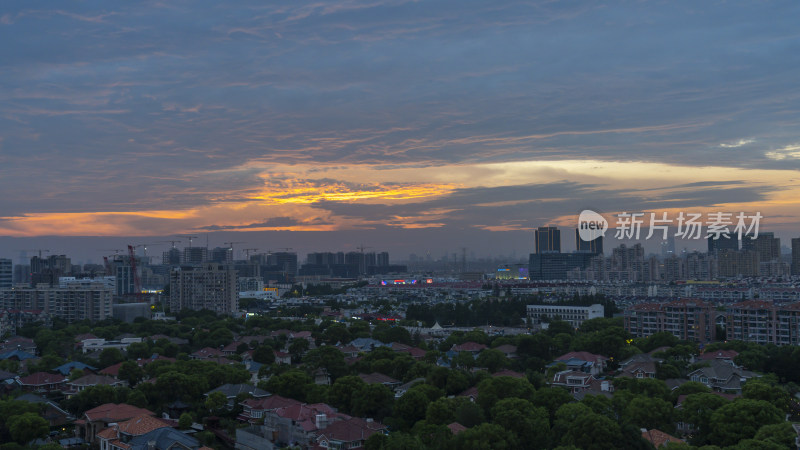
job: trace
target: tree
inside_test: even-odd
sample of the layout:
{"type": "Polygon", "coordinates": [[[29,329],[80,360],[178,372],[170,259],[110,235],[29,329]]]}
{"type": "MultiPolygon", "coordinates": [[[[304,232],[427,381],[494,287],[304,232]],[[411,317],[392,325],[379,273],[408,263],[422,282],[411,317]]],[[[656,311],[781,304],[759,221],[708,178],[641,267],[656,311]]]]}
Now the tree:
{"type": "Polygon", "coordinates": [[[466,450],[485,450],[483,449],[510,450],[519,448],[519,442],[512,432],[496,424],[484,423],[468,429],[460,433],[456,437],[456,448],[466,450]]]}
{"type": "Polygon", "coordinates": [[[654,429],[658,429],[669,433],[673,432],[673,416],[674,408],[671,403],[659,398],[650,398],[642,396],[638,396],[630,402],[625,410],[625,420],[638,428],[654,429]]]}
{"type": "Polygon", "coordinates": [[[543,407],[535,407],[530,401],[514,398],[499,400],[492,410],[493,422],[514,433],[522,449],[534,449],[544,447],[549,440],[550,429],[548,413],[543,407]]]}
{"type": "Polygon", "coordinates": [[[23,445],[35,439],[46,437],[49,431],[49,423],[42,417],[34,413],[27,412],[22,414],[13,416],[8,419],[7,427],[12,438],[15,441],[23,445]]]}
{"type": "Polygon", "coordinates": [[[585,405],[577,403],[563,405],[556,413],[556,418],[554,424],[554,436],[561,436],[560,445],[572,445],[579,448],[588,450],[603,449],[614,449],[621,448],[620,442],[623,437],[619,425],[607,417],[595,413],[585,405]],[[588,434],[586,430],[593,430],[588,434]]]}
{"type": "Polygon", "coordinates": [[[431,403],[430,399],[422,392],[418,390],[412,389],[403,394],[400,398],[396,400],[393,412],[394,416],[403,420],[408,429],[418,421],[424,418],[429,404],[431,403]]]}
{"type": "Polygon", "coordinates": [[[783,421],[783,415],[780,410],[767,401],[740,398],[717,409],[711,416],[710,425],[712,431],[710,437],[713,444],[724,446],[731,446],[742,440],[753,438],[758,430],[765,425],[777,424],[783,421]]]}
{"type": "Polygon", "coordinates": [[[571,394],[566,389],[559,387],[555,387],[549,388],[540,389],[534,393],[532,400],[533,405],[543,407],[548,412],[551,423],[554,421],[556,412],[562,405],[572,402],[574,400],[571,394]]]}
{"type": "Polygon", "coordinates": [[[487,412],[501,399],[514,397],[529,400],[533,399],[535,390],[531,384],[525,379],[520,379],[507,376],[487,378],[478,384],[478,394],[477,403],[487,412]]]}
{"type": "Polygon", "coordinates": [[[205,407],[210,411],[218,411],[224,408],[227,404],[228,400],[224,393],[218,391],[210,393],[206,399],[205,403],[205,407]]]}
{"type": "Polygon", "coordinates": [[[193,420],[192,415],[187,412],[185,412],[181,414],[181,415],[178,422],[178,428],[181,429],[186,429],[190,428],[193,422],[193,420]]]}
{"type": "Polygon", "coordinates": [[[312,372],[321,368],[325,369],[330,376],[334,379],[344,375],[348,372],[348,368],[345,362],[344,354],[334,346],[324,346],[310,351],[303,357],[303,361],[307,368],[312,372]]]}
{"type": "Polygon", "coordinates": [[[306,391],[314,382],[309,375],[302,371],[293,369],[279,375],[272,376],[268,381],[259,383],[259,386],[270,392],[275,393],[284,397],[291,398],[300,401],[305,401],[306,391]]]}
{"type": "Polygon", "coordinates": [[[337,379],[331,386],[328,392],[328,403],[341,411],[348,413],[352,412],[353,399],[363,388],[366,384],[359,376],[345,376],[337,379]]]}
{"type": "Polygon", "coordinates": [[[394,399],[394,394],[390,389],[382,384],[372,384],[364,387],[353,401],[353,415],[360,417],[369,417],[381,420],[391,412],[394,399]]]}
{"type": "Polygon", "coordinates": [[[294,339],[291,343],[288,348],[289,352],[292,356],[292,361],[299,361],[303,354],[308,350],[310,345],[307,339],[294,339]]]}
{"type": "Polygon", "coordinates": [[[694,435],[690,442],[694,445],[702,445],[708,443],[708,439],[711,432],[711,417],[714,412],[730,402],[723,397],[710,393],[695,393],[687,396],[681,405],[680,418],[684,423],[691,425],[694,430],[694,435]]]}
{"type": "Polygon", "coordinates": [[[478,356],[475,361],[476,365],[479,367],[484,367],[488,369],[491,374],[503,368],[507,367],[509,361],[503,353],[494,349],[484,349],[478,356]]]}
{"type": "Polygon", "coordinates": [[[253,361],[257,362],[261,364],[269,365],[275,362],[275,356],[274,351],[272,347],[266,344],[261,344],[254,350],[253,355],[253,361]]]}
{"type": "Polygon", "coordinates": [[[351,333],[345,325],[340,323],[334,323],[325,329],[322,335],[323,342],[329,345],[334,345],[338,343],[347,343],[352,340],[351,333]]]}
{"type": "Polygon", "coordinates": [[[107,348],[102,350],[99,356],[99,363],[103,368],[111,366],[125,359],[122,353],[119,349],[113,348],[107,348]]]}
{"type": "Polygon", "coordinates": [[[136,362],[132,361],[126,361],[121,364],[118,373],[118,378],[127,382],[129,386],[133,387],[141,381],[144,377],[144,371],[136,362]]]}
{"type": "Polygon", "coordinates": [[[756,432],[755,439],[759,441],[765,441],[774,443],[784,448],[790,448],[795,446],[795,442],[796,434],[790,422],[782,422],[781,423],[763,426],[756,432]]]}
{"type": "Polygon", "coordinates": [[[772,385],[767,382],[760,379],[752,379],[747,381],[742,388],[742,398],[768,401],[783,412],[788,411],[790,399],[786,390],[781,387],[776,385],[772,385]]]}

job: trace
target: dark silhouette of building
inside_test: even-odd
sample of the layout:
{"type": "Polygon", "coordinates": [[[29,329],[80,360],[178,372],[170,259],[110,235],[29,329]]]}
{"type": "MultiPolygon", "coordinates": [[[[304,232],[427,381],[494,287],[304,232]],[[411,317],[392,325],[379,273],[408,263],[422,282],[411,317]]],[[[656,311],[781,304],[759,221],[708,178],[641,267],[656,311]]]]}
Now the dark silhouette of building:
{"type": "Polygon", "coordinates": [[[539,227],[535,232],[535,251],[537,254],[550,253],[561,253],[560,236],[560,230],[556,227],[539,227]]]}
{"type": "Polygon", "coordinates": [[[722,250],[732,250],[736,251],[739,250],[739,241],[736,235],[730,234],[728,238],[723,235],[719,235],[717,239],[714,239],[713,236],[708,237],[708,253],[711,255],[716,254],[722,250]]]}
{"type": "Polygon", "coordinates": [[[592,240],[588,241],[583,240],[580,236],[579,229],[576,229],[575,232],[576,244],[576,248],[578,252],[585,253],[590,253],[596,255],[603,254],[603,236],[599,236],[592,240]]]}

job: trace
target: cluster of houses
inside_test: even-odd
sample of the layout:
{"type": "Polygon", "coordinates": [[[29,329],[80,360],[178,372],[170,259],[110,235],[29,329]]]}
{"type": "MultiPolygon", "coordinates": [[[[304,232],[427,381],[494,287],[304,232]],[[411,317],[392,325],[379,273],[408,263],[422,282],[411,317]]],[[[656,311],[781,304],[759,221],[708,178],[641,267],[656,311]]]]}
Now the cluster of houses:
{"type": "MultiPolygon", "coordinates": [[[[232,410],[241,394],[247,393],[249,398],[239,403],[243,412],[236,418],[246,426],[237,429],[235,437],[222,433],[218,437],[241,449],[268,449],[287,444],[310,448],[359,448],[372,434],[389,432],[386,426],[369,418],[351,417],[324,403],[309,404],[272,394],[255,387],[261,365],[253,360],[254,348],[268,339],[284,336],[288,346],[295,339],[308,340],[310,349],[316,347],[309,331],[277,330],[266,336],[242,336],[222,348],[204,348],[189,354],[191,359],[215,362],[219,364],[244,364],[252,375],[251,384],[223,385],[205,394],[220,392],[228,399],[227,407],[232,410]]],[[[15,398],[46,405],[44,416],[54,428],[70,423],[76,425],[74,443],[96,443],[101,450],[158,449],[183,448],[193,450],[206,448],[192,435],[205,428],[197,423],[187,430],[177,429],[178,419],[190,406],[174,401],[159,418],[154,412],[124,404],[107,404],[89,410],[80,417],[72,417],[52,399],[68,398],[91,386],[123,386],[127,383],[119,378],[120,363],[100,369],[77,361],[72,361],[48,371],[31,373],[23,376],[0,370],[0,387],[4,393],[19,389],[25,394],[15,398]]],[[[550,386],[566,388],[578,401],[586,395],[613,396],[614,382],[605,375],[640,379],[655,378],[660,360],[656,355],[664,348],[640,354],[619,363],[616,373],[608,372],[608,357],[580,351],[565,353],[549,364],[550,386]]],[[[702,383],[719,395],[731,398],[741,395],[742,386],[749,379],[760,375],[735,365],[736,351],[719,350],[698,355],[697,360],[706,362],[683,379],[665,380],[672,390],[689,380],[702,383]]],[[[386,343],[370,338],[359,338],[335,346],[343,353],[348,364],[353,364],[365,354],[382,347],[422,360],[427,352],[420,348],[396,342],[386,343]]],[[[0,360],[11,359],[19,362],[21,369],[38,360],[36,347],[31,339],[16,337],[0,345],[0,360]]],[[[358,375],[366,384],[382,384],[393,390],[397,399],[412,386],[425,380],[419,379],[406,383],[381,373],[363,373],[358,375]]],[[[451,347],[436,363],[448,368],[457,355],[467,352],[476,359],[487,347],[477,342],[465,342],[451,347]]],[[[512,360],[517,358],[517,347],[507,344],[493,348],[512,360]]],[[[645,438],[652,441],[678,439],[657,430],[649,430],[645,438]]],[[[278,364],[292,364],[291,354],[278,350],[273,353],[278,364]]],[[[142,367],[156,360],[175,361],[160,354],[134,361],[142,367]]],[[[314,381],[319,384],[330,384],[330,378],[323,370],[315,374],[314,381]]],[[[492,375],[525,378],[524,374],[510,370],[499,370],[492,375]]],[[[88,343],[95,347],[97,337],[79,336],[76,348],[88,343]]],[[[458,395],[475,400],[479,393],[475,386],[458,395]]],[[[465,430],[462,424],[454,423],[448,426],[455,434],[465,430]]],[[[678,424],[678,431],[691,432],[691,425],[678,424]]],[[[146,339],[177,339],[164,336],[152,336],[146,339]]],[[[681,408],[681,398],[675,408],[681,408]]]]}

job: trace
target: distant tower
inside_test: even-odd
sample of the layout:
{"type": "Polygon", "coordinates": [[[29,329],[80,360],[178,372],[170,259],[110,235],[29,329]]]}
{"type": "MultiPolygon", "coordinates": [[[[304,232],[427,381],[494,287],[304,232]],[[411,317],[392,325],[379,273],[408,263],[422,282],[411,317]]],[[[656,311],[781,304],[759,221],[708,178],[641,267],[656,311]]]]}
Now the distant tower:
{"type": "Polygon", "coordinates": [[[575,231],[576,246],[576,250],[581,253],[589,253],[593,254],[602,255],[603,253],[603,235],[599,236],[592,240],[588,241],[581,239],[578,228],[575,231]]]}
{"type": "Polygon", "coordinates": [[[792,254],[791,252],[792,257],[791,261],[792,261],[791,271],[792,275],[800,275],[800,238],[793,238],[791,241],[792,254]]]}
{"type": "Polygon", "coordinates": [[[537,254],[548,253],[561,253],[560,236],[560,230],[556,227],[540,227],[535,230],[535,251],[537,254]]]}

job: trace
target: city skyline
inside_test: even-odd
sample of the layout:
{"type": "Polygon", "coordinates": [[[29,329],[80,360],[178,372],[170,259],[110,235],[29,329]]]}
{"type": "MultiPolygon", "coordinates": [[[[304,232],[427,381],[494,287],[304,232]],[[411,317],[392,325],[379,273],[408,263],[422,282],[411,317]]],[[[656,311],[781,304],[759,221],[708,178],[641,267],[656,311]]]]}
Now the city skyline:
{"type": "Polygon", "coordinates": [[[227,241],[248,241],[248,246],[348,251],[362,244],[386,250],[403,260],[410,253],[439,255],[466,246],[479,255],[534,252],[533,229],[548,225],[574,229],[578,213],[588,208],[610,214],[625,211],[762,213],[762,230],[775,232],[785,247],[800,234],[800,136],[797,132],[800,89],[795,80],[800,57],[795,21],[800,5],[789,1],[760,4],[639,3],[610,6],[594,4],[446,2],[434,4],[384,0],[370,3],[342,2],[285,5],[196,3],[72,4],[7,5],[0,17],[0,35],[3,39],[0,113],[0,241],[5,257],[17,260],[19,250],[43,248],[96,261],[104,248],[185,234],[208,235],[213,247],[227,241]]]}

